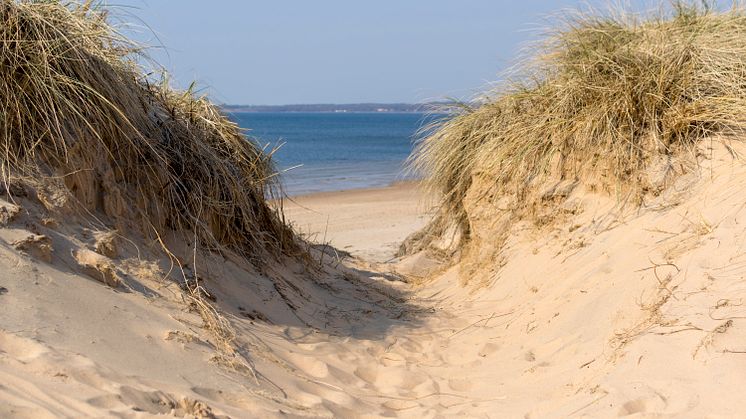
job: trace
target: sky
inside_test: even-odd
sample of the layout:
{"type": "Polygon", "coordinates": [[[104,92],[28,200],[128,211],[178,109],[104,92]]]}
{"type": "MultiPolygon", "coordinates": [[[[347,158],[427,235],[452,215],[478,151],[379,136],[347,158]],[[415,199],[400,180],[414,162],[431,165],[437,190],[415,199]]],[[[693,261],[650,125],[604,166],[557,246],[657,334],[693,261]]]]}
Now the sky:
{"type": "Polygon", "coordinates": [[[589,5],[603,7],[608,1],[554,0],[260,0],[106,0],[115,18],[127,24],[123,32],[151,46],[150,55],[171,73],[176,87],[184,88],[194,81],[218,103],[266,105],[318,103],[401,102],[411,103],[450,98],[467,99],[498,79],[500,72],[510,65],[526,42],[537,38],[548,25],[548,17],[566,10],[589,5]]]}

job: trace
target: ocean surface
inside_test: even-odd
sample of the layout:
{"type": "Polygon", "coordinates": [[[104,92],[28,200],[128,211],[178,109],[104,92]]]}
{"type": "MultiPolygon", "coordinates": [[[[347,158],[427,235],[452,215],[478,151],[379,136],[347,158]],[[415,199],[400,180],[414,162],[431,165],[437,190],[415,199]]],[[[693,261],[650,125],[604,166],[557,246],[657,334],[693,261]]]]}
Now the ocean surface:
{"type": "Polygon", "coordinates": [[[283,171],[282,177],[285,190],[290,196],[310,193],[386,186],[396,181],[411,179],[403,170],[403,164],[412,150],[414,137],[419,128],[432,116],[413,113],[234,113],[229,116],[262,145],[269,144],[268,151],[281,144],[274,156],[276,164],[283,171]]]}

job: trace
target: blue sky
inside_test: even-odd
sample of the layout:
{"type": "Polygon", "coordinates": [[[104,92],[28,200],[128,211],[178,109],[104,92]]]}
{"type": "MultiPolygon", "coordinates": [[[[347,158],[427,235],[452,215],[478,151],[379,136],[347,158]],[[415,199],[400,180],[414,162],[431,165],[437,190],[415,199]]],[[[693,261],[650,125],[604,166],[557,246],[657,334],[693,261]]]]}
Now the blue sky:
{"type": "Polygon", "coordinates": [[[184,87],[194,80],[218,102],[237,104],[341,103],[366,102],[414,102],[452,97],[467,98],[498,77],[499,72],[508,65],[525,42],[536,37],[547,24],[548,15],[585,4],[604,5],[607,1],[553,0],[388,0],[366,1],[338,0],[212,0],[107,0],[118,18],[135,25],[126,31],[141,41],[165,47],[152,49],[151,55],[172,73],[177,87],[184,87]]]}

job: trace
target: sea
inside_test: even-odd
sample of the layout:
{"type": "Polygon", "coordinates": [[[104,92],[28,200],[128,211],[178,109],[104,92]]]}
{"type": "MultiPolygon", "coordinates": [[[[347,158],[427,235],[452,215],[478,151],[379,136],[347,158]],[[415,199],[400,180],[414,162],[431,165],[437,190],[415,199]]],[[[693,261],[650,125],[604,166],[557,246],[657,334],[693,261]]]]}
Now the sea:
{"type": "Polygon", "coordinates": [[[323,113],[277,112],[247,112],[230,114],[231,118],[252,137],[269,150],[279,147],[273,156],[280,171],[285,192],[290,196],[314,193],[386,186],[398,181],[415,179],[416,175],[405,170],[405,162],[412,151],[416,135],[420,128],[435,116],[417,113],[390,113],[386,112],[366,113],[337,112],[323,113]]]}

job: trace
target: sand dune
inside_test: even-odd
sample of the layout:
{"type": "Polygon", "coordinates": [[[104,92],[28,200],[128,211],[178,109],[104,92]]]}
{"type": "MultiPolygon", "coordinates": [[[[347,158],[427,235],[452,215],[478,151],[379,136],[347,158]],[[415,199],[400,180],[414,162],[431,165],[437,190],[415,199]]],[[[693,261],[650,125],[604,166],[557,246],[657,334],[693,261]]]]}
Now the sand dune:
{"type": "MultiPolygon", "coordinates": [[[[382,264],[355,258],[355,253],[384,255],[393,250],[382,228],[380,248],[372,248],[373,238],[350,249],[354,255],[313,270],[287,260],[262,273],[236,257],[203,255],[198,260],[207,274],[202,282],[229,323],[239,355],[230,358],[169,277],[167,262],[148,243],[120,240],[111,262],[123,285],[114,288],[87,274],[72,256],[85,249],[96,250],[96,232],[59,220],[42,222],[39,208],[30,197],[15,202],[20,210],[0,232],[0,280],[3,315],[0,319],[0,415],[4,417],[146,416],[315,417],[612,417],[737,417],[745,408],[739,389],[743,382],[745,330],[742,324],[744,211],[739,192],[746,170],[723,151],[715,160],[703,162],[701,174],[682,178],[676,186],[643,209],[622,206],[615,200],[578,190],[569,199],[582,210],[562,224],[541,231],[516,225],[497,263],[477,268],[478,275],[464,277],[471,268],[456,264],[430,279],[425,286],[409,284],[394,263],[382,264]],[[19,239],[47,237],[19,247],[19,239]],[[34,248],[50,246],[48,258],[34,248]]],[[[359,191],[298,200],[312,210],[357,219],[356,224],[329,224],[328,239],[343,243],[355,229],[375,229],[387,219],[363,215],[385,210],[380,191],[359,191]],[[314,210],[314,201],[326,207],[314,210]]],[[[399,228],[396,238],[417,226],[417,216],[404,223],[400,212],[389,207],[399,228]]],[[[290,211],[296,223],[313,223],[319,215],[290,211]]],[[[393,207],[418,205],[414,193],[402,194],[393,207]]]]}
{"type": "Polygon", "coordinates": [[[2,73],[4,158],[0,202],[0,418],[75,417],[345,417],[499,417],[743,417],[746,408],[741,389],[745,382],[746,216],[742,190],[746,177],[743,136],[743,31],[746,15],[740,8],[718,15],[705,8],[679,6],[670,22],[656,17],[644,24],[591,17],[563,30],[544,61],[546,75],[479,108],[464,107],[422,143],[415,161],[432,175],[424,182],[442,198],[433,215],[415,184],[294,198],[281,212],[282,201],[267,202],[277,177],[269,156],[205,98],[152,83],[131,58],[132,46],[107,25],[104,9],[45,2],[4,2],[4,59],[14,70],[2,73]]]}

